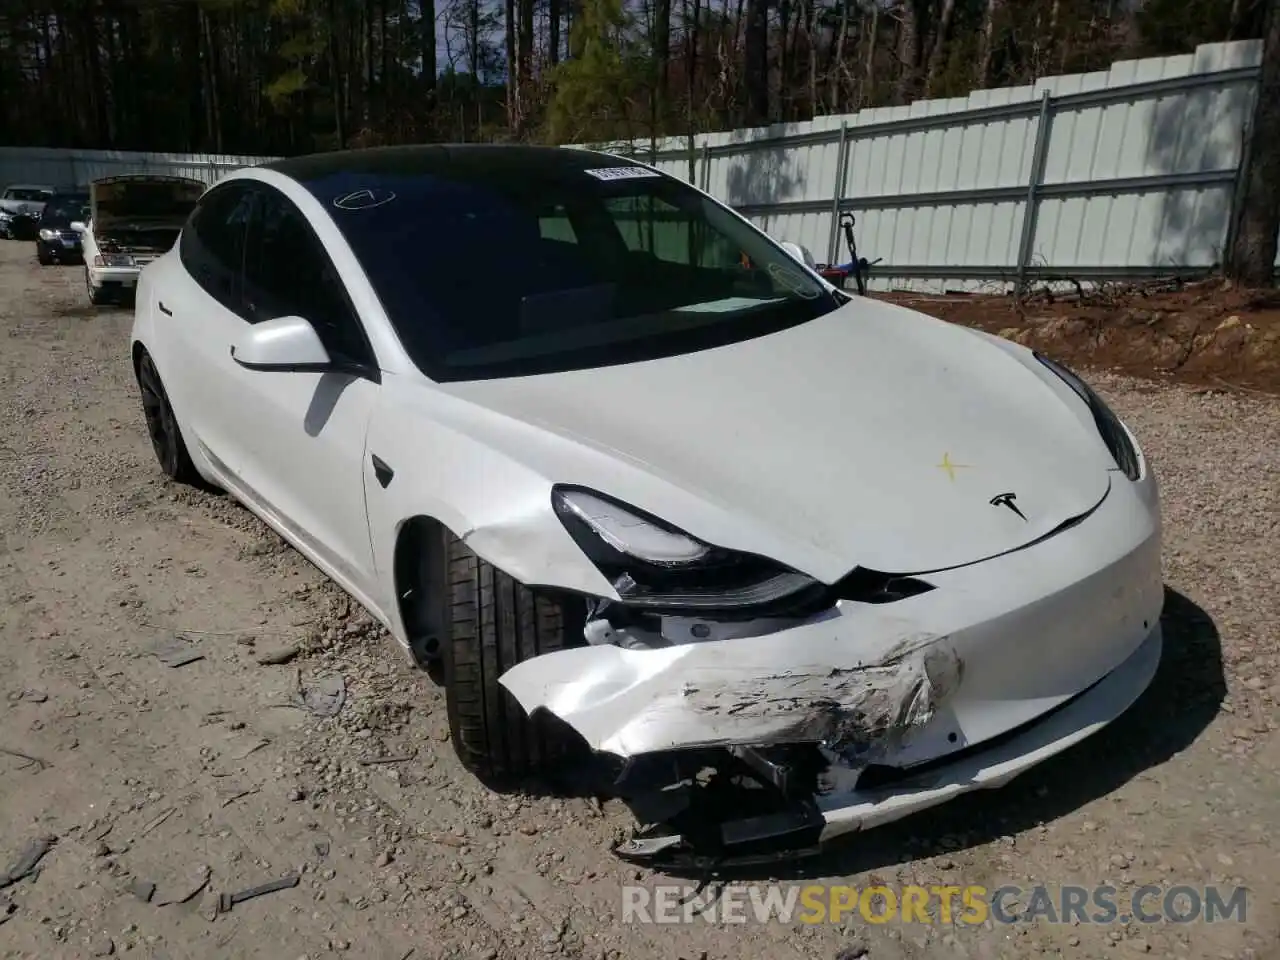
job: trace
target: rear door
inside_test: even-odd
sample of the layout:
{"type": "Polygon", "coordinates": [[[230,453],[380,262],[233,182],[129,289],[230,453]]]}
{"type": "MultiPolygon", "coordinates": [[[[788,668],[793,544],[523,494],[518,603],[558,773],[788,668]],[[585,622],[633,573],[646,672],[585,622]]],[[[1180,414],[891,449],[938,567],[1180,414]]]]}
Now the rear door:
{"type": "Polygon", "coordinates": [[[150,289],[155,300],[151,307],[157,329],[163,332],[155,341],[168,345],[170,355],[156,358],[176,411],[202,452],[219,471],[237,476],[243,462],[243,437],[234,411],[245,370],[232,361],[230,349],[246,325],[241,316],[241,284],[248,217],[256,198],[256,183],[234,180],[209,191],[193,212],[179,240],[176,264],[171,254],[150,289]]]}

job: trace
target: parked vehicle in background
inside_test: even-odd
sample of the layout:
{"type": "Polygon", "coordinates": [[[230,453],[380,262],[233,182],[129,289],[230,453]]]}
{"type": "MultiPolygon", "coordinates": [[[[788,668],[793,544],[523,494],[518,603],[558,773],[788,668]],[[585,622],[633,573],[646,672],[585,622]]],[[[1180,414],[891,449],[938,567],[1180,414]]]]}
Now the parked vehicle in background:
{"type": "Polygon", "coordinates": [[[172,248],[186,220],[205,189],[204,182],[188,178],[144,175],[107,177],[92,183],[89,190],[89,221],[72,223],[72,229],[81,235],[86,287],[90,301],[94,304],[131,299],[142,268],[172,248]]]}
{"type": "Polygon", "coordinates": [[[77,262],[82,259],[81,234],[72,229],[72,223],[89,220],[89,194],[86,190],[72,193],[55,193],[47,203],[42,214],[35,241],[37,260],[42,265],[77,262]]]}
{"type": "Polygon", "coordinates": [[[46,202],[55,192],[53,187],[45,185],[17,184],[6,187],[0,197],[0,237],[8,239],[28,239],[34,232],[46,202]]]}

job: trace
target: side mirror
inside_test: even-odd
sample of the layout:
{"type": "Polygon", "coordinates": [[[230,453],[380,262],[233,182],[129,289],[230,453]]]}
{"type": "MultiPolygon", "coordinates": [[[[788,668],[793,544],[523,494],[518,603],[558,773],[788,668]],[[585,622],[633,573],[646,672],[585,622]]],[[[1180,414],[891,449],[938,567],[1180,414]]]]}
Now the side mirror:
{"type": "Polygon", "coordinates": [[[816,270],[816,262],[810,251],[806,248],[793,242],[788,241],[780,244],[791,256],[812,270],[816,270]]]}
{"type": "Polygon", "coordinates": [[[285,316],[271,319],[248,327],[231,350],[232,358],[246,369],[269,372],[325,372],[337,369],[315,330],[307,320],[298,316],[285,316]]]}
{"type": "Polygon", "coordinates": [[[77,220],[70,223],[70,229],[74,232],[80,234],[86,232],[87,228],[85,222],[77,220]]]}

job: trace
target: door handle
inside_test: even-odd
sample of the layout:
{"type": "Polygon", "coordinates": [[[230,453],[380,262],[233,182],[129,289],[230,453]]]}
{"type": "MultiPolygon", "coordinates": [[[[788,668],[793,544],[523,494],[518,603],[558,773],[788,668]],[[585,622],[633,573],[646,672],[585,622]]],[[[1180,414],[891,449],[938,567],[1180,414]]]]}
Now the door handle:
{"type": "Polygon", "coordinates": [[[173,316],[172,310],[168,309],[162,301],[158,301],[158,308],[161,312],[167,316],[173,316]]]}
{"type": "Polygon", "coordinates": [[[394,471],[388,464],[375,454],[371,454],[371,460],[377,481],[381,487],[385,489],[391,481],[394,475],[394,471]]]}

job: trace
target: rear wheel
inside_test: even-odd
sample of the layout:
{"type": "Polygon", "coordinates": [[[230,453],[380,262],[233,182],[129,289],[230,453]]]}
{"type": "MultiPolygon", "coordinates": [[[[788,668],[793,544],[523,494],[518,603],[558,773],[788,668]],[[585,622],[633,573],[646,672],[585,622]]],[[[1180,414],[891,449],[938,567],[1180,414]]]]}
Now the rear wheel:
{"type": "Polygon", "coordinates": [[[465,767],[487,783],[503,783],[548,772],[554,761],[563,758],[570,742],[548,718],[531,718],[497,680],[507,669],[524,660],[573,645],[575,636],[580,636],[584,617],[571,611],[577,606],[572,598],[555,597],[531,590],[479,558],[462,542],[443,528],[435,544],[423,551],[430,557],[421,569],[423,595],[436,598],[433,620],[440,633],[439,652],[442,663],[449,725],[456,752],[465,767]]]}
{"type": "Polygon", "coordinates": [[[200,486],[201,479],[188,453],[174,414],[161,380],[150,355],[144,352],[138,362],[137,375],[144,415],[154,451],[161,468],[168,477],[176,482],[200,486]]]}

